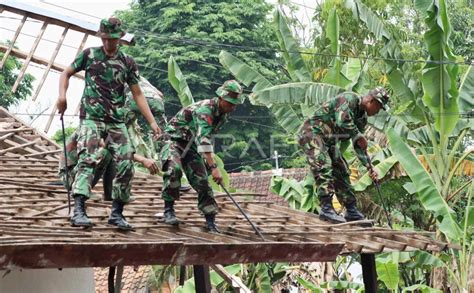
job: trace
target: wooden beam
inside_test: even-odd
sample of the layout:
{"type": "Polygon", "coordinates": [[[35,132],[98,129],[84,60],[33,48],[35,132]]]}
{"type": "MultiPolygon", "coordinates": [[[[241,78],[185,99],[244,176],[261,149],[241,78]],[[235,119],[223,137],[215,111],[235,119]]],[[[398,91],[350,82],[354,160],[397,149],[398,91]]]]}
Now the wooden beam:
{"type": "MultiPolygon", "coordinates": [[[[344,245],[340,243],[332,244],[310,243],[268,242],[264,243],[247,242],[238,244],[201,242],[201,244],[191,244],[179,242],[165,242],[162,238],[158,240],[149,238],[142,242],[138,241],[136,237],[124,243],[117,239],[108,242],[104,241],[89,243],[81,242],[87,234],[82,237],[74,238],[66,237],[71,240],[76,239],[74,243],[62,243],[59,237],[55,243],[42,243],[42,237],[57,237],[67,234],[63,231],[53,232],[34,232],[24,230],[8,230],[8,235],[25,235],[36,236],[34,240],[27,244],[0,245],[1,256],[0,261],[0,269],[6,269],[10,266],[17,268],[40,268],[101,267],[121,265],[141,265],[164,264],[187,265],[207,265],[219,263],[243,263],[292,261],[296,262],[311,261],[334,261],[344,245]]],[[[85,230],[78,228],[69,232],[73,234],[85,230]]],[[[107,231],[116,231],[114,227],[107,227],[107,231]]],[[[99,228],[93,228],[90,233],[94,233],[99,228]]],[[[203,236],[209,234],[204,232],[203,236]]]]}
{"type": "Polygon", "coordinates": [[[359,255],[361,255],[361,262],[363,274],[363,278],[365,290],[368,293],[377,292],[377,276],[375,260],[375,255],[373,254],[363,254],[365,253],[359,255]]]}
{"type": "MultiPolygon", "coordinates": [[[[21,59],[25,59],[28,57],[28,53],[25,52],[14,48],[11,51],[11,55],[21,59]]],[[[31,61],[37,64],[48,66],[49,62],[49,61],[43,58],[36,56],[31,56],[31,61]]],[[[55,63],[51,65],[51,69],[61,72],[66,68],[66,66],[61,64],[55,63]]],[[[0,52],[6,52],[8,49],[8,47],[2,44],[0,44],[0,52]]],[[[77,73],[73,76],[82,79],[84,79],[84,74],[82,73],[77,73]]]]}
{"type": "Polygon", "coordinates": [[[50,60],[48,63],[47,67],[44,72],[43,76],[38,85],[35,93],[32,98],[32,101],[35,101],[39,94],[45,81],[54,62],[62,45],[66,35],[68,31],[68,27],[65,27],[61,36],[52,55],[50,60]]]}
{"type": "Polygon", "coordinates": [[[29,54],[28,55],[23,65],[11,90],[14,94],[23,78],[30,61],[35,52],[38,45],[41,40],[44,33],[48,24],[47,22],[44,22],[34,42],[29,54]]]}
{"type": "Polygon", "coordinates": [[[0,69],[2,69],[15,44],[16,41],[24,25],[27,18],[27,14],[24,14],[20,24],[17,29],[13,38],[7,50],[6,50],[4,55],[0,63],[0,69]]]}
{"type": "Polygon", "coordinates": [[[210,293],[212,289],[210,279],[209,266],[201,265],[194,265],[193,268],[194,271],[195,289],[197,293],[210,293]]]}
{"type": "Polygon", "coordinates": [[[211,268],[220,276],[233,288],[235,292],[242,293],[251,293],[251,291],[242,281],[239,277],[229,274],[222,265],[211,265],[211,268]]]}

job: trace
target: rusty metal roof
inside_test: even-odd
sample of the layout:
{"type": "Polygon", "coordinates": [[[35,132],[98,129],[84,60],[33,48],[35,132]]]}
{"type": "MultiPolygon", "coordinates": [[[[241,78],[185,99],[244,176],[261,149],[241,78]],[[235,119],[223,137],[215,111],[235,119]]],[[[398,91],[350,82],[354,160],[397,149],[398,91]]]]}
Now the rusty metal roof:
{"type": "MultiPolygon", "coordinates": [[[[100,200],[88,200],[87,212],[96,225],[91,229],[76,228],[69,225],[68,216],[67,194],[64,187],[50,184],[57,181],[57,158],[58,146],[0,108],[0,269],[25,268],[92,267],[123,265],[167,264],[220,264],[287,261],[295,262],[312,261],[333,261],[338,254],[420,250],[437,251],[445,249],[447,244],[434,240],[430,233],[424,232],[395,231],[383,228],[363,228],[354,223],[334,225],[319,220],[316,215],[297,211],[262,200],[261,196],[236,192],[235,197],[266,238],[265,243],[255,234],[234,205],[221,193],[215,193],[221,211],[217,217],[217,223],[223,234],[209,234],[204,227],[204,220],[197,208],[197,194],[192,190],[183,194],[181,199],[176,205],[178,218],[183,222],[178,228],[165,225],[156,214],[163,212],[163,202],[160,197],[162,178],[137,172],[133,182],[133,194],[136,200],[125,207],[124,215],[136,227],[134,232],[121,232],[106,224],[111,204],[100,200]]],[[[102,186],[100,182],[94,192],[101,195],[102,186]]]]}

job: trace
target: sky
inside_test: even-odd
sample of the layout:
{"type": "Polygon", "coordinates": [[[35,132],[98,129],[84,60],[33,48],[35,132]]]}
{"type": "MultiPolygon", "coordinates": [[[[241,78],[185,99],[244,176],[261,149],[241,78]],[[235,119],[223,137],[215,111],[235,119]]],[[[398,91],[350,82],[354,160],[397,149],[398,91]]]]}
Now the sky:
{"type": "MultiPolygon", "coordinates": [[[[109,17],[117,10],[124,10],[129,8],[130,0],[102,0],[98,1],[86,0],[76,1],[42,0],[29,0],[25,1],[16,1],[64,15],[90,22],[97,23],[103,18],[109,17]]],[[[58,87],[59,73],[51,70],[36,101],[23,101],[17,106],[10,107],[10,111],[40,131],[44,130],[58,95],[58,87]]],[[[78,126],[77,110],[78,104],[81,97],[83,88],[83,81],[76,78],[71,78],[68,94],[68,109],[65,116],[65,126],[78,126]]],[[[54,62],[63,65],[69,65],[73,60],[83,36],[82,34],[69,31],[66,36],[64,44],[54,62]]],[[[36,56],[49,60],[56,45],[53,41],[57,41],[61,36],[62,28],[54,25],[48,25],[44,35],[35,52],[36,56]]],[[[29,52],[37,34],[40,30],[42,23],[32,20],[26,22],[15,45],[22,51],[29,52]]],[[[0,40],[12,39],[21,19],[20,15],[3,11],[0,15],[0,40]]],[[[293,2],[299,7],[298,18],[310,28],[310,19],[316,2],[308,0],[294,0],[293,2]]],[[[31,63],[26,72],[35,76],[34,88],[36,88],[44,73],[44,67],[31,63]]],[[[58,115],[53,121],[47,135],[52,136],[61,126],[58,115]]],[[[84,47],[101,46],[100,38],[90,37],[84,47]]],[[[269,3],[275,4],[277,0],[269,0],[269,3]]]]}

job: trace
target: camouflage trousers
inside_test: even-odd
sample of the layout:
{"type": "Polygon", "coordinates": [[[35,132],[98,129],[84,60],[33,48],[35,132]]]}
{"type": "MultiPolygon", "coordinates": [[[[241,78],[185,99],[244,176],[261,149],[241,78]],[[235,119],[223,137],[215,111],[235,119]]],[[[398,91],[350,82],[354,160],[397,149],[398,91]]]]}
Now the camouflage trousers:
{"type": "Polygon", "coordinates": [[[336,144],[330,143],[324,140],[324,136],[311,133],[311,129],[305,129],[299,134],[298,141],[300,146],[305,154],[316,184],[316,191],[321,203],[331,201],[334,194],[337,196],[339,202],[346,206],[354,204],[356,201],[353,189],[350,180],[350,172],[347,163],[340,152],[336,144]]]}
{"type": "MultiPolygon", "coordinates": [[[[99,154],[99,161],[94,170],[94,174],[93,179],[91,185],[93,189],[98,182],[102,177],[103,182],[104,199],[111,200],[112,196],[112,189],[113,179],[115,176],[115,165],[112,161],[112,157],[110,153],[107,149],[102,148],[98,150],[99,154]]],[[[73,165],[68,165],[68,182],[71,186],[75,179],[77,171],[77,162],[74,162],[73,165]]],[[[68,188],[66,182],[66,176],[65,167],[59,170],[59,175],[62,181],[65,188],[68,188]]]]}
{"type": "Polygon", "coordinates": [[[163,177],[163,183],[162,198],[166,201],[173,201],[178,200],[180,196],[181,179],[184,170],[190,184],[198,192],[198,209],[204,214],[216,214],[218,211],[218,207],[213,195],[213,191],[208,181],[208,173],[203,158],[197,151],[197,147],[194,143],[188,146],[188,142],[180,142],[169,140],[164,144],[161,154],[163,177]]]}
{"type": "Polygon", "coordinates": [[[72,194],[77,195],[90,196],[93,181],[96,174],[96,168],[99,164],[101,160],[99,149],[99,143],[102,138],[105,142],[105,149],[109,151],[115,168],[116,174],[112,186],[112,199],[126,203],[130,200],[131,188],[131,181],[134,175],[134,171],[132,159],[134,151],[130,141],[125,123],[107,123],[90,120],[82,120],[80,126],[77,149],[79,158],[76,168],[76,173],[74,182],[72,186],[72,194]]]}

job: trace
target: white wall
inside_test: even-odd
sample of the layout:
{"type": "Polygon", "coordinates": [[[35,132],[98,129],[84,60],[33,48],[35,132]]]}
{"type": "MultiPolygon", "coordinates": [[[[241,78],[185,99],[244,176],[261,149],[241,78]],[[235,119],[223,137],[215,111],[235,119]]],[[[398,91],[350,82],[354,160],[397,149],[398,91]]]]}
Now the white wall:
{"type": "Polygon", "coordinates": [[[9,273],[4,277],[5,271],[0,270],[0,293],[67,293],[71,292],[84,293],[95,292],[94,274],[92,268],[82,268],[78,269],[74,268],[72,269],[64,269],[60,270],[56,269],[40,269],[16,270],[9,273]]]}

